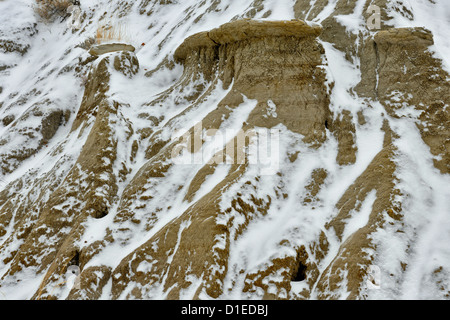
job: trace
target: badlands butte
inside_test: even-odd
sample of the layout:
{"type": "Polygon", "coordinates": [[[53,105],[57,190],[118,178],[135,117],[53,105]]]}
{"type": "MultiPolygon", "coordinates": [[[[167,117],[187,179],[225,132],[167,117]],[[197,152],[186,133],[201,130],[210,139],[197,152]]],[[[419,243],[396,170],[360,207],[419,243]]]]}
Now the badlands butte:
{"type": "MultiPolygon", "coordinates": [[[[7,59],[0,64],[0,297],[32,299],[396,299],[401,298],[450,299],[450,251],[445,243],[450,239],[449,205],[450,143],[450,76],[441,34],[437,34],[432,14],[448,7],[438,1],[424,0],[413,6],[407,1],[366,0],[228,1],[95,1],[81,4],[81,29],[72,30],[58,20],[44,23],[34,13],[27,0],[16,4],[24,14],[21,21],[0,28],[0,51],[7,59]],[[257,132],[278,132],[267,151],[276,163],[267,173],[267,163],[249,161],[257,132]],[[99,25],[127,29],[129,35],[98,41],[99,25]],[[227,130],[236,133],[229,140],[215,139],[214,135],[227,130]],[[18,73],[30,70],[18,86],[18,73]],[[376,28],[368,28],[367,20],[380,22],[376,28]],[[204,161],[187,161],[201,153],[204,161]],[[431,25],[420,25],[428,16],[431,25]],[[248,133],[242,141],[239,132],[248,133]]],[[[0,5],[6,8],[15,1],[5,0],[0,5]]]]}

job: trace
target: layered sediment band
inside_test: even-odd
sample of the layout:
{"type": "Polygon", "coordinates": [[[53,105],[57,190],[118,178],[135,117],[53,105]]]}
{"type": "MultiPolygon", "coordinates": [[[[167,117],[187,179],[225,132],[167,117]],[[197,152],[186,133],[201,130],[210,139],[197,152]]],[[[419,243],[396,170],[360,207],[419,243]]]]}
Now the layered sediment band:
{"type": "Polygon", "coordinates": [[[226,44],[255,38],[278,37],[296,37],[300,38],[307,37],[316,37],[321,34],[322,28],[318,25],[310,25],[300,20],[280,21],[237,20],[223,25],[210,31],[201,32],[188,37],[176,50],[174,56],[175,60],[179,62],[185,60],[188,54],[198,48],[207,47],[214,47],[226,44]]]}

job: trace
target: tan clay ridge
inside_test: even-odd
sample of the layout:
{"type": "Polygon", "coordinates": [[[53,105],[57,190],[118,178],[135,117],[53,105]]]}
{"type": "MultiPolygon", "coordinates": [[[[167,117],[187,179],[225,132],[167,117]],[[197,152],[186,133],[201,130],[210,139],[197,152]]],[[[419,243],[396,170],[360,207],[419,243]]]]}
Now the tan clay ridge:
{"type": "Polygon", "coordinates": [[[108,53],[120,51],[130,51],[134,53],[135,49],[132,45],[120,43],[111,43],[109,44],[102,44],[93,46],[89,51],[90,55],[96,56],[108,53]]]}
{"type": "Polygon", "coordinates": [[[423,28],[392,28],[390,29],[381,31],[375,34],[374,38],[377,44],[401,44],[405,45],[410,44],[416,46],[422,44],[428,46],[434,43],[432,34],[428,31],[423,28]]]}
{"type": "Polygon", "coordinates": [[[301,38],[310,36],[315,37],[319,36],[322,31],[322,27],[318,25],[310,25],[300,20],[264,21],[246,19],[231,22],[223,25],[210,31],[206,31],[195,34],[185,39],[183,43],[178,47],[174,54],[175,61],[180,61],[185,60],[189,53],[196,48],[205,47],[213,47],[229,43],[241,41],[253,38],[278,37],[296,37],[301,38]]]}

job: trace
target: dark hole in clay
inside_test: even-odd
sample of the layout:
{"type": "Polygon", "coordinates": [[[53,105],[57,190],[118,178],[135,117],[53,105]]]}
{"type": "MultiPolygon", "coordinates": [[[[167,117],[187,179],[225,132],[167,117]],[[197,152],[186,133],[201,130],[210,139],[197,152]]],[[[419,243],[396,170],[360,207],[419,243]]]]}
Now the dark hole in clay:
{"type": "Polygon", "coordinates": [[[80,254],[79,251],[76,251],[75,255],[71,260],[69,264],[71,266],[76,265],[74,266],[79,266],[80,260],[79,262],[80,258],[80,254]]]}
{"type": "Polygon", "coordinates": [[[100,219],[108,215],[108,209],[104,208],[106,209],[102,209],[102,210],[97,212],[95,216],[96,219],[100,219]]]}
{"type": "Polygon", "coordinates": [[[306,279],[306,271],[307,267],[301,262],[299,262],[298,268],[296,272],[297,273],[294,273],[291,281],[302,281],[306,279]]]}

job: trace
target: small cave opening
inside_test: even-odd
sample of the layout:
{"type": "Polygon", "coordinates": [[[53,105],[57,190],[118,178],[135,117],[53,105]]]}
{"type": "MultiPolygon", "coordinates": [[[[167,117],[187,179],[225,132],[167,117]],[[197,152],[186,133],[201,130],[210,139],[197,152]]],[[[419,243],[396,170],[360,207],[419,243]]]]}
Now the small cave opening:
{"type": "Polygon", "coordinates": [[[81,272],[80,261],[80,252],[77,250],[76,250],[73,257],[72,258],[69,262],[66,271],[66,276],[69,277],[74,276],[78,277],[79,276],[81,272]]]}
{"type": "Polygon", "coordinates": [[[108,215],[108,209],[106,208],[102,208],[102,209],[96,212],[94,216],[95,219],[100,219],[108,215]]]}
{"type": "Polygon", "coordinates": [[[327,121],[326,119],[324,124],[326,129],[329,129],[328,120],[327,121]]]}
{"type": "Polygon", "coordinates": [[[72,259],[71,261],[70,259],[69,265],[73,266],[77,266],[80,265],[80,253],[79,251],[75,251],[75,255],[72,259]]]}
{"type": "Polygon", "coordinates": [[[70,266],[79,266],[80,262],[80,254],[78,250],[75,253],[74,257],[70,260],[69,265],[70,266]]]}
{"type": "Polygon", "coordinates": [[[297,268],[296,272],[293,273],[291,281],[298,282],[302,281],[306,279],[306,273],[307,267],[300,261],[297,268]]]}

